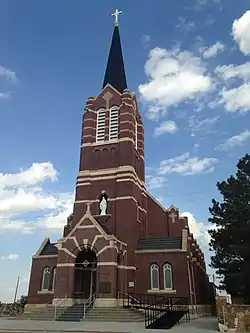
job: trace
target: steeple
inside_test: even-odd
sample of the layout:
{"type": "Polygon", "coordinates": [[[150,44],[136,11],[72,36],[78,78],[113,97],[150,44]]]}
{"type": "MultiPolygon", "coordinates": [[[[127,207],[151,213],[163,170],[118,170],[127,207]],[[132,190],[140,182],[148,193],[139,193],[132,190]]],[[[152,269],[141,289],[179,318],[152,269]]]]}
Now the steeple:
{"type": "Polygon", "coordinates": [[[109,84],[121,93],[127,88],[127,85],[125,72],[122,52],[121,43],[118,25],[118,16],[121,12],[117,10],[113,15],[114,17],[115,15],[114,28],[111,45],[108,60],[104,79],[103,84],[103,88],[108,84],[109,84]]]}

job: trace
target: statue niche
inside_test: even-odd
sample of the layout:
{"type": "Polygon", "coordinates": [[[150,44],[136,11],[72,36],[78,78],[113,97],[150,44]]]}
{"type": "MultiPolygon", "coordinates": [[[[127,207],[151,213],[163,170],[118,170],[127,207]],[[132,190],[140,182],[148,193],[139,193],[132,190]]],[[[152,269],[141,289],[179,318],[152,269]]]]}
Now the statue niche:
{"type": "Polygon", "coordinates": [[[105,191],[102,191],[99,199],[99,215],[103,216],[107,215],[107,210],[108,204],[107,199],[107,195],[105,191]]]}

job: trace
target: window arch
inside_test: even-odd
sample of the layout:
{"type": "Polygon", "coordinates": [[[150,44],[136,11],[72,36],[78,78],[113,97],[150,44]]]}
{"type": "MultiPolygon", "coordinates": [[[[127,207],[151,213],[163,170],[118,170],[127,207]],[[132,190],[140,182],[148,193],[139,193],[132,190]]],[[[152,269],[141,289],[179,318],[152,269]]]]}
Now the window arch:
{"type": "Polygon", "coordinates": [[[51,273],[51,269],[49,267],[45,267],[43,270],[42,281],[42,286],[41,290],[44,291],[48,291],[50,288],[50,283],[51,273]]]}
{"type": "Polygon", "coordinates": [[[154,290],[159,289],[159,266],[157,264],[153,264],[150,266],[150,270],[151,286],[151,290],[154,290]]]}
{"type": "Polygon", "coordinates": [[[168,263],[166,263],[163,267],[163,272],[164,284],[164,288],[165,290],[172,289],[173,287],[172,270],[172,266],[168,263]]]}
{"type": "Polygon", "coordinates": [[[115,105],[110,108],[109,121],[109,140],[113,140],[118,139],[118,125],[119,107],[115,105]]]}
{"type": "Polygon", "coordinates": [[[102,108],[97,111],[97,117],[96,134],[96,142],[101,142],[105,140],[105,129],[106,113],[106,109],[104,108],[102,108]]]}

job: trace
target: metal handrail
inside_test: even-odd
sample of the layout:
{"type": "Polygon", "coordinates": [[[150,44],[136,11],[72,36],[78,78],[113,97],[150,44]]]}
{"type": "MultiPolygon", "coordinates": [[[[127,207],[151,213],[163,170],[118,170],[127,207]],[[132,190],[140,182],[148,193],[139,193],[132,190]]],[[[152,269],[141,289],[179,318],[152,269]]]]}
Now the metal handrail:
{"type": "MultiPolygon", "coordinates": [[[[55,302],[54,315],[54,320],[56,320],[57,314],[57,307],[61,305],[59,304],[63,304],[63,301],[64,303],[67,298],[67,295],[64,295],[66,296],[62,299],[57,300],[56,304],[55,302]]],[[[66,307],[67,306],[64,306],[64,310],[66,307]]]]}
{"type": "Polygon", "coordinates": [[[129,298],[138,303],[140,303],[140,301],[135,298],[128,293],[124,293],[118,292],[118,295],[121,294],[125,295],[129,298]]]}
{"type": "Polygon", "coordinates": [[[90,296],[87,302],[87,306],[85,302],[84,304],[84,315],[83,317],[85,320],[86,316],[86,312],[89,307],[94,303],[96,294],[95,292],[94,294],[90,296]]]}

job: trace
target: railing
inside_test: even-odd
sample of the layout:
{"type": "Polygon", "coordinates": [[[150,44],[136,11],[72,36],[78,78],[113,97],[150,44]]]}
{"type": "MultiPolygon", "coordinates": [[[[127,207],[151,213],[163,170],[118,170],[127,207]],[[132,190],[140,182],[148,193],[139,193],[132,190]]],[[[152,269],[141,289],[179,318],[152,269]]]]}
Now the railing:
{"type": "Polygon", "coordinates": [[[167,297],[162,297],[162,299],[158,301],[154,304],[148,306],[145,310],[145,326],[146,328],[153,323],[162,316],[169,311],[186,311],[186,321],[190,320],[189,319],[189,311],[188,300],[187,298],[167,297]]]}
{"type": "Polygon", "coordinates": [[[94,293],[94,294],[90,296],[90,297],[86,303],[84,303],[83,312],[83,319],[87,318],[86,317],[86,313],[88,309],[92,306],[94,302],[96,297],[96,293],[94,293]]]}
{"type": "Polygon", "coordinates": [[[161,295],[141,294],[127,293],[123,293],[123,307],[128,308],[140,309],[144,311],[145,317],[145,327],[147,327],[154,322],[159,318],[169,311],[182,311],[186,312],[186,321],[189,321],[189,305],[188,298],[182,297],[168,297],[161,295]]]}
{"type": "MultiPolygon", "coordinates": [[[[60,299],[55,303],[54,308],[54,319],[56,322],[57,316],[57,308],[60,307],[61,307],[61,306],[67,299],[67,295],[64,295],[66,296],[62,299],[60,299]]],[[[66,309],[66,305],[64,303],[64,309],[66,309]]]]}
{"type": "Polygon", "coordinates": [[[161,304],[162,301],[166,306],[167,303],[172,306],[176,303],[181,301],[182,300],[182,303],[188,304],[188,300],[185,298],[181,299],[183,298],[177,297],[168,297],[160,295],[148,294],[143,294],[127,293],[129,294],[123,293],[123,306],[126,307],[131,307],[135,308],[146,309],[156,304],[161,304]]]}

